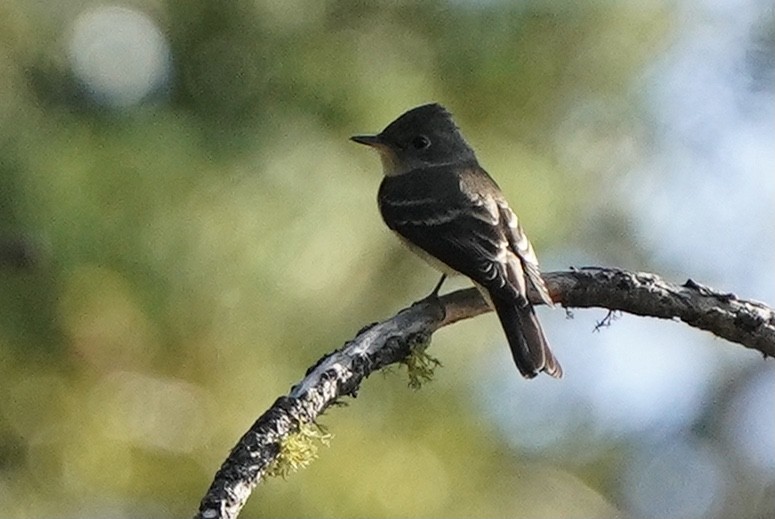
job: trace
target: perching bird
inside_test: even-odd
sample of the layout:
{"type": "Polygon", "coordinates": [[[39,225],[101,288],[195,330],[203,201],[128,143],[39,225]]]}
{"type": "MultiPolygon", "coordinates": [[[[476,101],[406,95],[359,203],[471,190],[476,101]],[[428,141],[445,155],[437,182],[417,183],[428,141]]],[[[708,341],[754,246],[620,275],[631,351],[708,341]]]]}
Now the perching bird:
{"type": "Polygon", "coordinates": [[[542,372],[557,378],[562,377],[562,369],[552,353],[527,295],[528,287],[533,287],[547,305],[553,304],[540,272],[537,259],[532,247],[498,185],[479,164],[473,150],[464,139],[448,111],[438,104],[427,104],[408,111],[391,123],[380,134],[351,137],[353,141],[370,146],[379,152],[385,176],[380,186],[378,196],[379,208],[385,222],[411,250],[444,273],[434,293],[438,291],[446,275],[460,273],[470,278],[496,312],[504,329],[516,366],[523,376],[531,378],[542,372]]]}

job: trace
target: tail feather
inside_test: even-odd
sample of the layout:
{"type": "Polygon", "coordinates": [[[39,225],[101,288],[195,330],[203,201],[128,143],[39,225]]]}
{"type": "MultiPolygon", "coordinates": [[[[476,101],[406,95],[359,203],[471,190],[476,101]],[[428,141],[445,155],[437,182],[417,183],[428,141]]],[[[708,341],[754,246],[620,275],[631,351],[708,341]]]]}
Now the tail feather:
{"type": "Polygon", "coordinates": [[[548,343],[532,306],[528,304],[521,306],[512,299],[500,299],[491,296],[493,305],[499,318],[507,338],[516,365],[521,374],[527,378],[533,378],[542,371],[555,378],[562,378],[562,369],[550,349],[548,343]]]}

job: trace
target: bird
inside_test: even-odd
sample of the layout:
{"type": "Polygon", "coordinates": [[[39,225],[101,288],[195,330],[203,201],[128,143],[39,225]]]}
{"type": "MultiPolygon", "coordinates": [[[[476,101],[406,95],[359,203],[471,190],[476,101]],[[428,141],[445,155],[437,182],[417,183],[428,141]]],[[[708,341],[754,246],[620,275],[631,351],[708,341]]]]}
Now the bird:
{"type": "Polygon", "coordinates": [[[379,153],[384,175],[378,191],[378,207],[384,222],[410,250],[442,272],[442,276],[431,295],[436,296],[447,276],[461,274],[470,279],[499,318],[518,371],[527,379],[542,373],[559,379],[564,372],[551,350],[528,296],[529,287],[534,289],[544,303],[552,307],[553,302],[541,274],[536,254],[519,221],[498,185],[479,163],[474,151],[464,138],[448,110],[436,102],[413,108],[402,114],[377,134],[352,136],[351,141],[371,147],[379,153]]]}

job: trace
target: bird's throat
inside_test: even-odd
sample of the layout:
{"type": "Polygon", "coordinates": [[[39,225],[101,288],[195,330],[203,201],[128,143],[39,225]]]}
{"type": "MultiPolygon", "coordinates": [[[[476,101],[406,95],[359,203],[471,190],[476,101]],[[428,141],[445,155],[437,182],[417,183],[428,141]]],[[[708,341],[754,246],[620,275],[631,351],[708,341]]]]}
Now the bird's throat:
{"type": "Polygon", "coordinates": [[[392,152],[388,150],[380,150],[380,158],[383,168],[383,174],[387,177],[396,176],[404,174],[410,171],[406,164],[402,164],[392,152]]]}

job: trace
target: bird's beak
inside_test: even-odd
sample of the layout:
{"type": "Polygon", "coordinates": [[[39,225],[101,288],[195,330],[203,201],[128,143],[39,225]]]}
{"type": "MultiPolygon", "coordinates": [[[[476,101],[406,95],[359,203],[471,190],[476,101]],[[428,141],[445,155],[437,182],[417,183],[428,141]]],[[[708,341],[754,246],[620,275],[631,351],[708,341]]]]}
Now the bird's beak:
{"type": "Polygon", "coordinates": [[[357,143],[369,146],[378,148],[384,146],[383,142],[379,135],[358,135],[356,136],[352,136],[351,140],[357,143]]]}
{"type": "Polygon", "coordinates": [[[379,135],[359,135],[351,137],[351,141],[368,146],[376,150],[380,157],[383,167],[384,174],[388,176],[396,174],[397,171],[401,171],[400,167],[400,162],[393,148],[379,135]]]}

